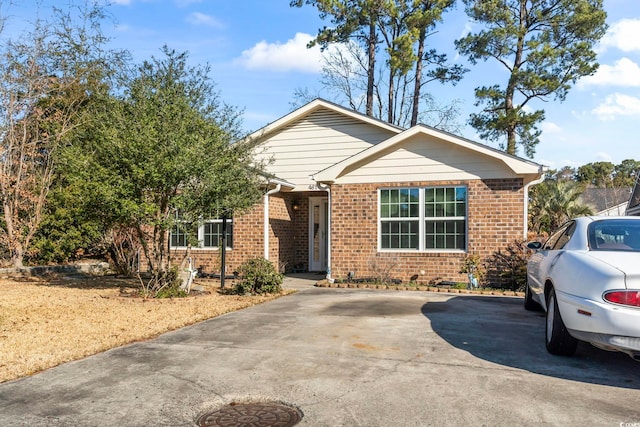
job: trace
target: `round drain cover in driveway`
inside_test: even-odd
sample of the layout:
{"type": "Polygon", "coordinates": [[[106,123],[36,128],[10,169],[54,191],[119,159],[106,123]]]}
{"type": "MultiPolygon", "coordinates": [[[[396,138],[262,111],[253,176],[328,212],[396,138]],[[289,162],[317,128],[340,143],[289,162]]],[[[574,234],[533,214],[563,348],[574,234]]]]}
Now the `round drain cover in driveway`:
{"type": "Polygon", "coordinates": [[[196,424],[201,427],[288,427],[296,425],[302,418],[301,413],[294,408],[284,405],[276,403],[233,403],[229,405],[210,413],[205,414],[199,417],[196,424]]]}

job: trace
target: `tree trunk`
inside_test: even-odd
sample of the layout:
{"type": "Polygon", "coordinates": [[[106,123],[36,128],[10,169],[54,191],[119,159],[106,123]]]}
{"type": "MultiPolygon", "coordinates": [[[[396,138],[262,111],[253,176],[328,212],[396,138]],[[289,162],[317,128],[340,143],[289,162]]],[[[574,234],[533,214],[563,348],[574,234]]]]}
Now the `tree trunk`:
{"type": "Polygon", "coordinates": [[[369,27],[368,52],[368,59],[369,61],[367,75],[366,111],[366,115],[372,117],[373,115],[374,85],[375,58],[376,40],[376,28],[373,13],[371,13],[369,27]]]}
{"type": "Polygon", "coordinates": [[[516,155],[516,127],[518,120],[515,116],[516,112],[513,102],[516,88],[516,83],[515,78],[522,64],[523,59],[525,26],[527,18],[526,4],[526,0],[520,0],[520,25],[521,29],[517,43],[513,69],[506,89],[504,111],[505,117],[508,121],[507,130],[507,143],[506,152],[512,155],[516,155]]]}
{"type": "Polygon", "coordinates": [[[412,110],[410,125],[412,127],[416,125],[418,120],[419,112],[420,94],[421,90],[423,63],[424,49],[426,34],[426,28],[422,28],[419,35],[416,65],[415,76],[412,110]]]}
{"type": "Polygon", "coordinates": [[[5,225],[4,238],[9,250],[10,256],[10,261],[13,268],[22,268],[23,266],[24,249],[18,236],[14,221],[13,213],[14,209],[5,199],[5,203],[3,203],[3,214],[5,225]]]}
{"type": "Polygon", "coordinates": [[[394,124],[395,116],[394,112],[395,102],[394,103],[395,94],[394,70],[390,70],[389,74],[388,105],[388,115],[387,120],[389,124],[394,124]]]}
{"type": "Polygon", "coordinates": [[[24,252],[23,248],[21,244],[17,243],[13,248],[13,252],[11,258],[11,263],[13,267],[14,268],[19,269],[24,267],[23,261],[24,257],[24,252]]]}

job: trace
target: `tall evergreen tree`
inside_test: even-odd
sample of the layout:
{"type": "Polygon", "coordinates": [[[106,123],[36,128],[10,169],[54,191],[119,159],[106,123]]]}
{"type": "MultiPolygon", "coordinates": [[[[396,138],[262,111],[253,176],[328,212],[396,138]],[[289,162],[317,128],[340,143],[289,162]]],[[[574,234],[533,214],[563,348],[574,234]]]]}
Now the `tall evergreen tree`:
{"type": "MultiPolygon", "coordinates": [[[[324,48],[334,43],[342,43],[342,49],[327,56],[323,70],[322,84],[327,89],[335,93],[353,108],[358,109],[362,95],[361,90],[366,93],[365,113],[399,126],[414,125],[421,119],[430,118],[430,125],[443,125],[452,131],[454,127],[452,117],[458,112],[455,102],[447,106],[438,105],[431,96],[423,91],[424,85],[432,81],[457,83],[466,71],[461,65],[447,65],[447,56],[427,47],[426,39],[442,19],[442,14],[454,4],[453,0],[361,0],[357,1],[339,0],[293,0],[290,5],[299,7],[305,4],[316,6],[322,18],[330,18],[334,27],[321,29],[309,46],[319,44],[324,48]],[[378,51],[380,46],[384,46],[384,51],[378,51]],[[382,66],[381,57],[386,60],[382,66]]],[[[307,102],[310,94],[299,89],[296,96],[307,102]]]]}
{"type": "Polygon", "coordinates": [[[508,154],[516,154],[517,146],[521,146],[527,156],[532,157],[541,132],[536,125],[544,119],[544,110],[530,110],[526,108],[531,101],[553,99],[563,101],[572,85],[581,77],[593,74],[598,66],[593,48],[606,31],[605,14],[602,0],[464,0],[468,16],[482,28],[455,42],[458,50],[474,64],[481,60],[493,59],[508,70],[508,78],[504,85],[483,86],[476,89],[477,106],[484,105],[482,111],[471,115],[470,124],[479,131],[481,138],[506,143],[504,148],[508,154]]]}
{"type": "Polygon", "coordinates": [[[319,45],[324,49],[334,43],[345,43],[354,38],[365,47],[367,54],[367,71],[366,112],[367,116],[373,116],[374,92],[377,47],[380,42],[376,30],[383,9],[383,4],[388,0],[291,0],[290,5],[294,7],[301,7],[305,4],[315,6],[318,10],[322,19],[329,18],[333,26],[320,29],[316,37],[309,46],[319,45]]]}

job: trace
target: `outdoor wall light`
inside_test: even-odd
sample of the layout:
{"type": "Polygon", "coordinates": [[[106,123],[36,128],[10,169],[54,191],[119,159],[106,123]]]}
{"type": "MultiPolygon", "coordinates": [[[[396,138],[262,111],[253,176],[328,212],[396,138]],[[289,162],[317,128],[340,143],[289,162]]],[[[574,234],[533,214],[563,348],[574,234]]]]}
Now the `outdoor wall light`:
{"type": "Polygon", "coordinates": [[[298,211],[300,207],[299,202],[298,200],[294,200],[292,203],[292,208],[294,211],[298,211]]]}

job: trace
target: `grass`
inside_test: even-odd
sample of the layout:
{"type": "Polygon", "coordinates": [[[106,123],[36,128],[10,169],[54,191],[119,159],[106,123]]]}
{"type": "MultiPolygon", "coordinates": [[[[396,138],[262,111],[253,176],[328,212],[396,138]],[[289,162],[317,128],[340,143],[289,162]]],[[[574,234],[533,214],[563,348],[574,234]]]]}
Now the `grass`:
{"type": "Polygon", "coordinates": [[[168,331],[277,298],[280,295],[262,296],[239,296],[219,293],[219,283],[199,283],[205,287],[205,292],[185,298],[151,300],[134,297],[136,282],[112,278],[65,279],[58,278],[42,279],[30,278],[22,280],[0,279],[0,382],[27,376],[68,361],[75,360],[119,346],[151,338],[168,331]]]}

